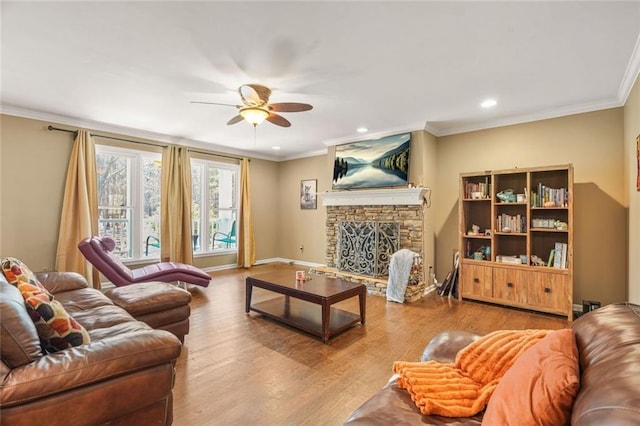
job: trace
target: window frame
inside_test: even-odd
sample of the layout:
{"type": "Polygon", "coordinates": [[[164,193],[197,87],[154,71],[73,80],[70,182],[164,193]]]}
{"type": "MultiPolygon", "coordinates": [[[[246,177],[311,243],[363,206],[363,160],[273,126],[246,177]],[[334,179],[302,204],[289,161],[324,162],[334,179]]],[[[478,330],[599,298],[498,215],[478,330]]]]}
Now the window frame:
{"type": "MultiPolygon", "coordinates": [[[[162,161],[162,153],[160,152],[133,148],[128,148],[99,143],[95,142],[96,163],[98,155],[112,155],[125,157],[130,159],[131,163],[131,172],[128,177],[128,186],[127,188],[130,205],[121,208],[126,208],[131,210],[131,249],[130,247],[131,257],[122,257],[116,254],[121,261],[126,264],[130,264],[141,263],[151,261],[158,261],[160,258],[160,251],[155,255],[144,256],[144,203],[144,186],[145,182],[144,169],[144,160],[162,161]]],[[[109,208],[116,208],[113,206],[98,206],[98,210],[109,208]]],[[[160,180],[159,186],[163,185],[160,180]]],[[[162,208],[159,204],[158,209],[162,208]]],[[[102,220],[98,217],[98,221],[102,220]]],[[[158,223],[160,224],[161,218],[158,223]]]]}
{"type": "MultiPolygon", "coordinates": [[[[201,185],[200,196],[200,222],[198,226],[200,230],[199,234],[200,240],[198,250],[193,252],[193,257],[202,257],[232,254],[236,254],[238,250],[238,244],[237,239],[234,247],[225,248],[227,247],[209,249],[209,241],[213,238],[213,234],[209,231],[211,228],[208,213],[209,186],[204,184],[209,180],[209,167],[213,167],[218,169],[229,170],[235,172],[235,184],[233,197],[236,205],[229,208],[219,208],[213,209],[219,211],[229,211],[236,214],[231,216],[236,218],[236,237],[239,217],[240,203],[240,168],[239,164],[198,157],[191,157],[192,175],[196,165],[200,168],[201,172],[200,181],[201,185]],[[206,241],[206,249],[202,249],[203,245],[202,241],[206,241]]],[[[192,233],[194,223],[192,210],[192,233]]]]}

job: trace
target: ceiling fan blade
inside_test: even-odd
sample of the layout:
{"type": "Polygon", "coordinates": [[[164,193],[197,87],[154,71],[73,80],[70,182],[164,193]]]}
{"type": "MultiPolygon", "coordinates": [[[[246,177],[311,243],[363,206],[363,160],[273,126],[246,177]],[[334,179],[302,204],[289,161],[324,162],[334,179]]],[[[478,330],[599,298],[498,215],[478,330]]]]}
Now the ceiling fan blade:
{"type": "Polygon", "coordinates": [[[195,101],[190,101],[190,103],[204,104],[213,105],[230,106],[239,108],[239,106],[237,105],[222,103],[213,102],[195,101]]]}
{"type": "Polygon", "coordinates": [[[232,125],[237,123],[243,120],[244,118],[239,114],[235,116],[227,122],[227,125],[232,125]]]}
{"type": "Polygon", "coordinates": [[[257,84],[247,84],[239,87],[239,92],[242,99],[246,106],[261,106],[267,103],[269,99],[271,93],[270,89],[264,86],[257,84]]]}
{"type": "Polygon", "coordinates": [[[296,103],[291,102],[287,103],[278,103],[270,104],[269,107],[272,111],[281,112],[299,112],[311,110],[313,106],[308,104],[302,103],[296,103]]]}
{"type": "Polygon", "coordinates": [[[289,127],[292,125],[291,124],[288,120],[281,116],[272,112],[272,113],[268,114],[270,115],[265,119],[271,123],[282,127],[289,127]]]}

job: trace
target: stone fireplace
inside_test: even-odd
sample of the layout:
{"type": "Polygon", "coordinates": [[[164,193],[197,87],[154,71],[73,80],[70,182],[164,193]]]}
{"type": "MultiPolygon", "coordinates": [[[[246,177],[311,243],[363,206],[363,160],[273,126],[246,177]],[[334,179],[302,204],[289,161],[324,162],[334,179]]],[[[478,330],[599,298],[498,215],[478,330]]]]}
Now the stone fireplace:
{"type": "Polygon", "coordinates": [[[338,267],[338,229],[340,222],[347,221],[394,222],[399,224],[399,248],[409,249],[422,255],[423,247],[423,199],[426,188],[396,188],[395,189],[328,192],[321,193],[323,204],[327,209],[326,232],[327,243],[326,260],[327,267],[338,267]]]}
{"type": "MultiPolygon", "coordinates": [[[[367,286],[369,293],[377,295],[386,295],[386,284],[388,273],[388,262],[384,271],[378,271],[379,276],[360,274],[349,271],[340,271],[339,262],[345,262],[339,256],[339,228],[341,223],[348,222],[377,222],[398,224],[398,249],[404,248],[414,251],[422,257],[423,251],[424,195],[428,189],[422,188],[394,188],[369,190],[325,192],[319,194],[322,198],[322,205],[327,208],[326,232],[327,247],[326,252],[326,262],[327,268],[333,274],[346,276],[350,279],[358,279],[358,275],[367,286]]],[[[424,291],[424,277],[422,277],[421,284],[424,291]]],[[[421,291],[419,297],[422,297],[421,291]]]]}

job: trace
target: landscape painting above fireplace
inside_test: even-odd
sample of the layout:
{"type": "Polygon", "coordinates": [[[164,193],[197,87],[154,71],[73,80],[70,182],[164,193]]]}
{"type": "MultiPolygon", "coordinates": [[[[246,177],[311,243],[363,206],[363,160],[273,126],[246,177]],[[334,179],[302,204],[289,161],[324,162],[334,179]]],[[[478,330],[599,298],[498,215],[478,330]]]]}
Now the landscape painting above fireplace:
{"type": "Polygon", "coordinates": [[[374,140],[360,141],[337,146],[334,164],[332,189],[336,190],[406,186],[408,182],[409,157],[411,137],[410,132],[374,140]]]}

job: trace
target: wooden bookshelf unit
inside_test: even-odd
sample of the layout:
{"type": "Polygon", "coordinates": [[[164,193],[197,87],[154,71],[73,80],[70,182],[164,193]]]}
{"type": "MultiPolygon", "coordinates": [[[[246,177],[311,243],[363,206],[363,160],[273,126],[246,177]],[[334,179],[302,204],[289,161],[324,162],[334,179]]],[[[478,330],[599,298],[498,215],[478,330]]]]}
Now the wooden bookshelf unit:
{"type": "Polygon", "coordinates": [[[459,201],[460,263],[459,298],[488,302],[565,316],[571,321],[573,315],[573,167],[571,164],[547,167],[524,168],[461,174],[459,201]]]}

